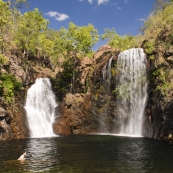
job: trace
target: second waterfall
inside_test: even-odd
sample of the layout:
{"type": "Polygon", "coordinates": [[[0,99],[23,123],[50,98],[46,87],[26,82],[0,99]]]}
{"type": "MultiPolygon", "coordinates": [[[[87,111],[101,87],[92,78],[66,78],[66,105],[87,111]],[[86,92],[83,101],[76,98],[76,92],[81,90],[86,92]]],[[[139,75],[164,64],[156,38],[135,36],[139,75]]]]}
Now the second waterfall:
{"type": "Polygon", "coordinates": [[[116,78],[116,82],[117,88],[116,86],[117,96],[117,105],[118,113],[116,117],[115,128],[118,128],[118,132],[119,134],[132,135],[142,136],[142,129],[144,118],[144,113],[147,97],[147,87],[146,68],[147,60],[142,48],[136,48],[135,49],[131,49],[124,51],[119,54],[117,65],[118,69],[118,73],[116,78]]]}

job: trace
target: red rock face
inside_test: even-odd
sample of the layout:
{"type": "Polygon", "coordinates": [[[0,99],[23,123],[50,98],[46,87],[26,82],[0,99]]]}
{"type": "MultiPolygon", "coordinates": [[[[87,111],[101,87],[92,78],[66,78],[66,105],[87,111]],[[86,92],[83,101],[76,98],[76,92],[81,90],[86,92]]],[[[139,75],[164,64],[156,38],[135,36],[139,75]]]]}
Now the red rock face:
{"type": "Polygon", "coordinates": [[[16,107],[15,107],[16,109],[8,108],[8,113],[5,109],[1,108],[0,109],[0,141],[2,140],[17,139],[21,138],[25,138],[29,136],[28,131],[27,124],[27,120],[25,116],[25,112],[24,108],[18,105],[18,108],[17,107],[17,105],[15,105],[16,107]],[[18,109],[18,111],[16,110],[17,109],[18,109]]]}
{"type": "MultiPolygon", "coordinates": [[[[55,134],[61,135],[84,134],[95,133],[99,132],[100,124],[99,122],[101,119],[100,113],[107,114],[107,102],[103,99],[101,95],[105,93],[102,90],[102,68],[109,60],[115,52],[111,48],[110,46],[102,46],[96,53],[92,59],[87,57],[77,60],[75,87],[75,92],[80,94],[72,94],[68,93],[63,99],[63,100],[59,105],[57,109],[59,109],[57,112],[55,121],[53,125],[53,129],[55,134]]],[[[24,106],[26,91],[23,91],[23,95],[21,95],[21,99],[20,104],[16,104],[17,110],[8,107],[8,111],[11,116],[11,120],[9,124],[11,134],[10,138],[25,138],[29,136],[27,121],[25,114],[24,106]]],[[[34,82],[36,78],[41,77],[47,77],[53,75],[53,72],[49,69],[43,71],[39,70],[36,66],[41,66],[42,61],[36,63],[34,67],[29,67],[27,73],[23,71],[21,67],[19,71],[14,70],[19,66],[18,61],[15,56],[10,62],[15,69],[9,69],[16,77],[23,81],[23,85],[28,87],[34,82]],[[17,73],[20,71],[22,73],[17,73]]],[[[108,122],[112,121],[110,116],[108,122]]]]}
{"type": "Polygon", "coordinates": [[[12,137],[11,127],[10,127],[9,123],[11,120],[11,118],[8,113],[4,108],[0,107],[0,141],[11,139],[12,137]]]}
{"type": "Polygon", "coordinates": [[[16,111],[12,109],[10,110],[10,114],[13,115],[13,118],[10,124],[14,140],[15,139],[25,138],[29,137],[29,131],[27,122],[26,113],[26,112],[23,106],[19,105],[15,105],[18,107],[18,111],[16,111]]]}
{"type": "Polygon", "coordinates": [[[54,123],[53,126],[53,130],[55,134],[60,135],[71,135],[70,122],[69,117],[70,117],[65,106],[62,104],[61,104],[56,108],[58,108],[56,112],[57,112],[56,114],[56,118],[54,123]]]}
{"type": "Polygon", "coordinates": [[[62,103],[60,103],[59,108],[58,114],[55,122],[53,126],[54,128],[54,132],[57,134],[62,135],[79,134],[83,134],[96,133],[96,128],[90,113],[91,103],[90,95],[86,94],[87,95],[81,94],[77,94],[71,95],[73,94],[67,94],[62,103]]]}
{"type": "Polygon", "coordinates": [[[64,135],[79,134],[90,134],[95,133],[102,132],[101,126],[108,131],[113,131],[113,124],[114,114],[116,107],[113,97],[107,96],[103,88],[102,75],[102,69],[112,56],[114,54],[116,54],[113,60],[116,60],[118,53],[113,52],[110,46],[104,46],[98,50],[94,56],[94,59],[92,60],[86,57],[80,62],[77,68],[79,72],[76,81],[76,91],[81,94],[72,94],[68,93],[63,99],[63,100],[58,107],[59,109],[56,120],[53,126],[56,134],[64,135]],[[87,76],[90,76],[89,81],[89,85],[88,92],[85,94],[83,93],[87,76]],[[104,125],[99,124],[102,120],[102,116],[105,116],[106,121],[104,125]]]}

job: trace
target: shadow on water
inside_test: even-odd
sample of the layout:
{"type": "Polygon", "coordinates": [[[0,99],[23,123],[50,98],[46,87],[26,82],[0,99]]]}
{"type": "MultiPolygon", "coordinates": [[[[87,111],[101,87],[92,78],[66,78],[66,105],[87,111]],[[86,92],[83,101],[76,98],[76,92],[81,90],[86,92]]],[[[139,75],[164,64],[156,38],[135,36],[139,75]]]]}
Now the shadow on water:
{"type": "Polygon", "coordinates": [[[140,173],[172,173],[172,168],[173,148],[169,146],[164,143],[151,139],[145,138],[133,138],[116,136],[104,135],[81,135],[79,136],[58,137],[50,138],[34,138],[8,141],[4,142],[0,142],[0,172],[45,172],[68,173],[140,173]],[[27,151],[26,160],[22,162],[17,160],[18,158],[25,150],[27,151]]]}

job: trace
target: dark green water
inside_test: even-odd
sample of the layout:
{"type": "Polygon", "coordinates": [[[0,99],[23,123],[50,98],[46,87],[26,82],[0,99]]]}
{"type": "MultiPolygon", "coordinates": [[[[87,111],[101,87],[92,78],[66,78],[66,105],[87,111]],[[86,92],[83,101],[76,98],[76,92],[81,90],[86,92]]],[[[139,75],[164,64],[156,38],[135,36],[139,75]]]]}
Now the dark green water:
{"type": "Polygon", "coordinates": [[[134,138],[122,137],[103,135],[87,135],[85,136],[74,136],[50,138],[27,139],[19,140],[15,140],[3,142],[0,142],[0,172],[44,172],[67,173],[173,173],[173,147],[167,145],[166,143],[146,138],[134,138]],[[24,151],[25,149],[27,153],[26,160],[23,162],[16,160],[24,151]]]}

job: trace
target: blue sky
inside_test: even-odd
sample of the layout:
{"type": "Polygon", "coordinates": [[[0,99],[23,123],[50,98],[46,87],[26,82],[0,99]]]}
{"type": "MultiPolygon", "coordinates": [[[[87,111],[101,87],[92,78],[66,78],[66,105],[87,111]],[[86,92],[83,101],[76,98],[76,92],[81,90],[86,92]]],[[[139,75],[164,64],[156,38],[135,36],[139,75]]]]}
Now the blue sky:
{"type": "MultiPolygon", "coordinates": [[[[50,23],[48,28],[52,28],[58,31],[62,26],[67,28],[69,22],[72,22],[79,26],[85,26],[91,23],[98,30],[99,34],[104,34],[104,28],[115,28],[116,32],[120,35],[130,34],[131,35],[136,35],[139,33],[139,29],[143,24],[143,20],[147,19],[151,11],[154,7],[155,0],[30,0],[29,5],[29,10],[33,10],[34,8],[38,8],[42,13],[44,18],[48,19],[50,23]]],[[[93,48],[96,50],[106,42],[100,42],[93,48]]]]}

